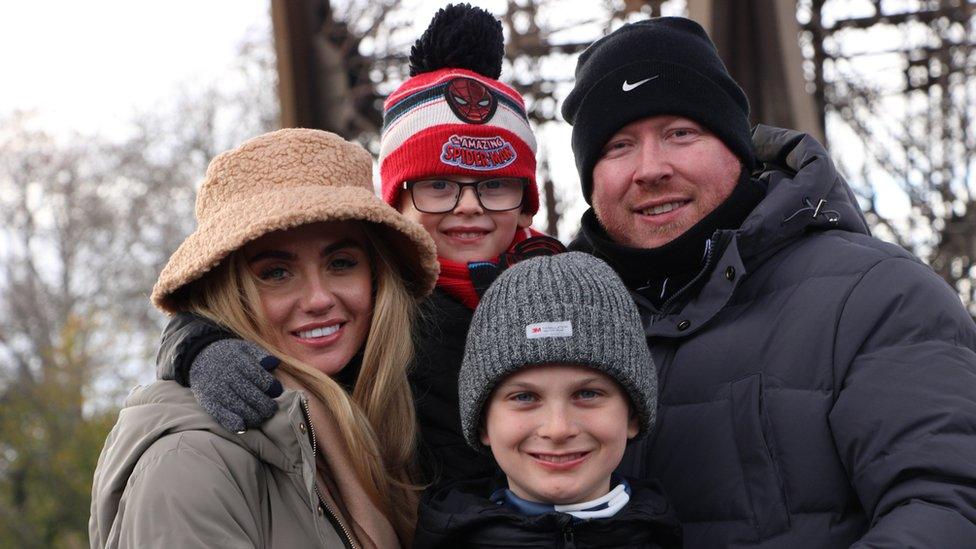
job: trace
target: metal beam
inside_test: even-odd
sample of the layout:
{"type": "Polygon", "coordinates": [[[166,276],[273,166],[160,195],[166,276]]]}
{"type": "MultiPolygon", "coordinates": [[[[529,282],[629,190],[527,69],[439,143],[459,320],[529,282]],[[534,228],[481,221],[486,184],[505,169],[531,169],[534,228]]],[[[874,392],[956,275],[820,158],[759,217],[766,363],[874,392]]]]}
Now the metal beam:
{"type": "Polygon", "coordinates": [[[316,116],[315,61],[313,38],[316,30],[313,25],[316,20],[311,2],[287,0],[272,0],[272,19],[278,70],[278,84],[281,109],[281,127],[315,127],[316,116]]]}
{"type": "Polygon", "coordinates": [[[796,19],[796,9],[794,0],[687,0],[689,16],[699,22],[709,33],[732,76],[745,90],[751,105],[751,122],[796,129],[810,134],[824,142],[822,115],[817,112],[815,99],[806,89],[807,84],[803,74],[803,59],[799,46],[799,25],[796,19]]]}

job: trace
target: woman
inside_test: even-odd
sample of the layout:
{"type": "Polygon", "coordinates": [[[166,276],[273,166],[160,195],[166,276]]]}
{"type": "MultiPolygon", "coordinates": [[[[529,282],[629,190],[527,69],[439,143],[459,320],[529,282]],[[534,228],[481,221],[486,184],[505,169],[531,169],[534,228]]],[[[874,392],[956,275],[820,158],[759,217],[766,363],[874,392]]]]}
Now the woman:
{"type": "Polygon", "coordinates": [[[372,193],[372,162],[366,150],[327,132],[291,128],[260,136],[213,159],[197,200],[198,227],[169,259],[152,293],[153,304],[169,313],[188,311],[202,315],[283,359],[273,374],[287,390],[280,398],[277,413],[258,429],[236,433],[224,430],[196,402],[189,390],[169,380],[134,389],[105,445],[95,473],[90,530],[92,547],[198,546],[313,547],[393,547],[411,539],[415,516],[415,492],[411,481],[415,435],[414,412],[405,369],[413,354],[410,334],[417,301],[430,293],[438,271],[433,243],[422,228],[406,220],[372,193]]]}
{"type": "MultiPolygon", "coordinates": [[[[383,112],[387,122],[381,135],[380,173],[384,200],[424,227],[436,243],[441,269],[436,289],[421,309],[423,321],[415,334],[417,357],[411,376],[421,440],[421,466],[426,481],[438,482],[491,475],[497,468],[490,454],[475,451],[464,442],[458,419],[458,375],[468,328],[481,294],[498,273],[526,257],[564,252],[562,243],[528,228],[539,201],[536,185],[535,141],[519,93],[499,81],[505,42],[501,23],[486,10],[458,3],[440,10],[410,52],[410,77],[386,101],[383,112]],[[495,165],[477,149],[478,145],[500,141],[505,144],[494,153],[495,165]],[[485,208],[484,199],[495,209],[485,208]]],[[[250,385],[265,373],[253,354],[240,351],[250,346],[194,314],[175,315],[165,330],[158,358],[158,374],[192,387],[200,402],[230,431],[259,425],[274,413],[274,392],[226,390],[229,385],[250,385]]]]}

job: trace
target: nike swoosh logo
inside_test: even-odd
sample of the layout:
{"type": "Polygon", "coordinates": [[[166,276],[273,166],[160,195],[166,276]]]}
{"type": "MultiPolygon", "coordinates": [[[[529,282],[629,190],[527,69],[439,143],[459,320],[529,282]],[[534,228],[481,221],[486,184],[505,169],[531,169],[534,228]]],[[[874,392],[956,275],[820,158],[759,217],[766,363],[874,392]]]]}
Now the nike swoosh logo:
{"type": "Polygon", "coordinates": [[[629,83],[625,80],[622,85],[622,89],[624,92],[628,92],[640,86],[645,83],[655,79],[659,77],[659,74],[651,77],[638,81],[633,84],[629,83]]]}

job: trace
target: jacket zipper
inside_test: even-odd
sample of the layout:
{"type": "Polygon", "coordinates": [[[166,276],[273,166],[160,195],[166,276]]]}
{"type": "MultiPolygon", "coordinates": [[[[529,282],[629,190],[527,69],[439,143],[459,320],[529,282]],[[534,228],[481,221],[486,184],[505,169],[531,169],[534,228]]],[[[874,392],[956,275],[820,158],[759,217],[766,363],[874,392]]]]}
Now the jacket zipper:
{"type": "MultiPolygon", "coordinates": [[[[664,370],[661,377],[661,381],[658,387],[658,402],[663,394],[667,385],[670,372],[676,350],[674,344],[670,344],[665,356],[664,370]]],[[[647,475],[647,465],[645,462],[648,452],[653,449],[660,431],[657,427],[661,419],[660,414],[658,414],[655,424],[655,428],[651,432],[651,436],[645,447],[648,451],[642,452],[640,463],[642,477],[647,475]]]]}
{"type": "Polygon", "coordinates": [[[710,239],[711,243],[706,254],[706,259],[703,267],[695,277],[671,296],[660,308],[661,312],[660,317],[662,317],[668,313],[670,307],[675,301],[679,297],[690,288],[695,285],[698,281],[710,271],[714,257],[715,251],[719,244],[719,238],[714,236],[710,239]]]}
{"type": "MultiPolygon", "coordinates": [[[[338,514],[324,499],[319,491],[318,484],[313,480],[313,485],[314,491],[321,507],[326,510],[329,520],[334,526],[338,528],[342,535],[344,545],[350,549],[358,549],[351,535],[339,519],[338,514]]],[[[308,427],[311,441],[312,451],[312,463],[313,469],[318,467],[316,465],[317,441],[314,427],[310,419],[310,414],[306,397],[300,397],[304,413],[304,418],[308,427]]]]}
{"type": "Polygon", "coordinates": [[[572,525],[568,525],[563,532],[563,547],[566,549],[572,549],[576,547],[574,531],[573,530],[572,525]]]}
{"type": "MultiPolygon", "coordinates": [[[[712,242],[707,252],[704,266],[694,278],[675,293],[662,305],[660,314],[654,316],[654,321],[658,321],[665,316],[670,306],[677,298],[700,280],[711,268],[719,238],[712,236],[712,242]]],[[[667,386],[676,349],[674,343],[669,345],[658,389],[658,399],[663,394],[667,386]]],[[[647,444],[646,448],[653,449],[661,429],[654,428],[651,437],[647,444]]],[[[640,466],[642,475],[646,473],[646,465],[645,460],[647,451],[642,457],[640,466]]]]}

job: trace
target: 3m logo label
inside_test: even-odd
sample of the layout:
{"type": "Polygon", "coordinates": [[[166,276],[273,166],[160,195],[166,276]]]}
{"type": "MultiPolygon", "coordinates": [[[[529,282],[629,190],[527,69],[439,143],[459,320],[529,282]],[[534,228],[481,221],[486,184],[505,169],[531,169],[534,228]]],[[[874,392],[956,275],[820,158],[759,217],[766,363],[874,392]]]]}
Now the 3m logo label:
{"type": "Polygon", "coordinates": [[[558,338],[571,337],[573,334],[573,329],[570,321],[561,321],[559,322],[547,322],[530,324],[526,326],[526,339],[558,338]]]}

